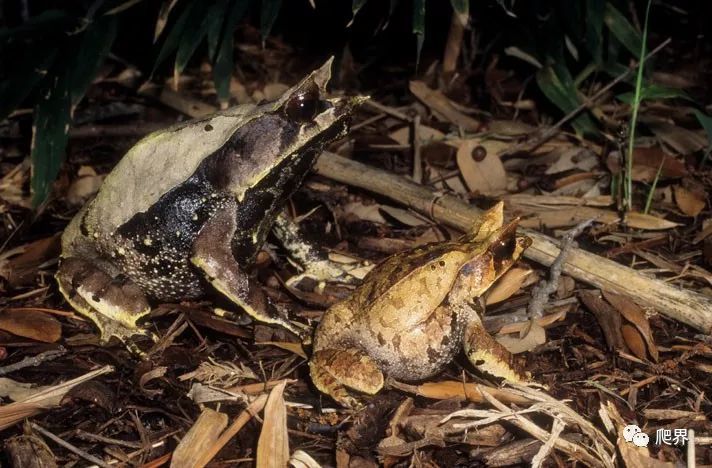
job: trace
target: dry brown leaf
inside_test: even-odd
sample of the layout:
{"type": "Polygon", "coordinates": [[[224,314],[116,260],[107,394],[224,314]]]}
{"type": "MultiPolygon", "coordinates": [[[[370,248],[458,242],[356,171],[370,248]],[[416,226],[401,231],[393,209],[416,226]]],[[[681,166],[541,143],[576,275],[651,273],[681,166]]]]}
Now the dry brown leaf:
{"type": "Polygon", "coordinates": [[[691,154],[707,147],[707,140],[703,134],[666,122],[660,121],[655,122],[647,122],[648,127],[654,133],[658,139],[679,154],[684,155],[691,154]]]}
{"type": "MultiPolygon", "coordinates": [[[[445,140],[445,134],[437,129],[424,125],[419,125],[418,134],[421,145],[425,145],[437,141],[445,140]]],[[[409,146],[411,143],[411,127],[407,126],[404,126],[388,134],[388,137],[403,146],[409,146]]]]}
{"type": "Polygon", "coordinates": [[[499,279],[495,285],[488,290],[486,298],[486,305],[494,304],[505,300],[521,289],[522,285],[525,281],[533,272],[533,270],[526,268],[511,268],[499,279]]]}
{"type": "Polygon", "coordinates": [[[213,410],[209,408],[205,408],[190,429],[181,440],[173,453],[170,466],[173,468],[196,466],[198,462],[202,457],[205,447],[213,445],[227,425],[227,415],[213,410]]]}
{"type": "Polygon", "coordinates": [[[22,246],[19,250],[12,251],[20,254],[15,256],[3,255],[0,258],[0,275],[6,278],[11,286],[17,287],[33,283],[38,272],[38,267],[47,261],[58,256],[60,249],[60,234],[38,240],[22,246]]]}
{"type": "Polygon", "coordinates": [[[647,316],[641,307],[626,297],[609,291],[602,291],[604,297],[615,309],[619,311],[622,316],[639,331],[642,338],[647,345],[648,352],[656,363],[659,356],[655,343],[647,316]]]}
{"type": "Polygon", "coordinates": [[[704,195],[697,192],[691,191],[681,186],[677,185],[673,187],[673,189],[676,203],[678,207],[685,215],[693,217],[698,215],[704,208],[706,203],[704,195]]]}
{"type": "Polygon", "coordinates": [[[269,83],[264,86],[262,93],[264,97],[268,101],[272,101],[276,100],[284,94],[289,88],[289,86],[283,83],[269,83]]]}
{"type": "Polygon", "coordinates": [[[623,324],[621,327],[621,333],[627,346],[635,356],[643,360],[647,358],[645,343],[639,331],[634,326],[627,324],[623,324]]]}
{"type": "MultiPolygon", "coordinates": [[[[526,227],[537,228],[541,225],[551,228],[556,228],[573,226],[590,219],[595,219],[598,223],[611,224],[620,222],[620,216],[612,210],[604,210],[586,206],[550,208],[546,209],[534,208],[524,205],[515,204],[512,208],[523,214],[532,214],[536,216],[523,218],[520,222],[521,226],[526,227]]],[[[647,230],[666,230],[680,225],[678,224],[652,215],[632,212],[626,214],[625,223],[632,228],[647,230]]]]}
{"type": "Polygon", "coordinates": [[[53,317],[43,312],[36,311],[0,310],[0,329],[11,333],[15,335],[33,339],[39,341],[49,343],[53,343],[57,341],[61,338],[61,327],[60,322],[53,317]]]}
{"type": "Polygon", "coordinates": [[[693,240],[693,244],[696,244],[705,239],[712,233],[712,218],[707,218],[702,223],[702,230],[697,234],[695,236],[693,240]]]}
{"type": "Polygon", "coordinates": [[[527,334],[521,338],[511,335],[499,335],[495,337],[497,341],[505,347],[511,354],[518,354],[532,350],[546,342],[546,332],[544,328],[536,323],[532,323],[527,334]]]}
{"type": "MultiPolygon", "coordinates": [[[[689,174],[683,162],[679,160],[672,155],[666,153],[658,146],[652,147],[635,147],[634,152],[632,177],[634,181],[653,182],[662,162],[661,178],[679,178],[689,174]]],[[[620,159],[611,154],[607,160],[607,165],[613,174],[621,172],[620,159]]]]}
{"type": "Polygon", "coordinates": [[[286,404],[283,397],[283,393],[286,386],[286,381],[272,389],[265,405],[263,426],[259,437],[256,455],[256,468],[284,468],[287,464],[290,458],[289,451],[289,442],[288,438],[286,404]]]}
{"type": "Polygon", "coordinates": [[[628,351],[621,333],[622,319],[620,314],[616,309],[603,299],[598,292],[589,290],[579,291],[579,297],[584,304],[595,316],[603,332],[609,350],[624,351],[628,351]]]}
{"type": "Polygon", "coordinates": [[[39,391],[28,396],[26,399],[5,405],[0,405],[0,431],[11,426],[24,419],[40,413],[55,406],[59,405],[62,399],[69,390],[75,386],[101,375],[112,372],[115,369],[111,366],[105,366],[63,383],[48,387],[44,387],[39,391]]]}
{"type": "Polygon", "coordinates": [[[505,191],[507,186],[507,179],[506,172],[500,159],[495,152],[485,146],[487,142],[483,142],[478,139],[470,139],[458,141],[458,148],[456,157],[458,166],[465,181],[470,191],[479,193],[485,195],[496,195],[505,191]],[[472,153],[479,147],[484,151],[484,159],[476,161],[472,153]]]}
{"type": "Polygon", "coordinates": [[[300,343],[288,342],[265,341],[254,343],[257,345],[272,345],[293,353],[305,359],[309,359],[308,358],[301,344],[300,343]]]}
{"type": "Polygon", "coordinates": [[[481,386],[489,393],[499,400],[507,403],[526,404],[531,401],[520,395],[513,394],[504,389],[500,389],[493,387],[459,381],[441,381],[439,382],[428,382],[412,387],[413,393],[427,398],[436,399],[465,398],[473,402],[484,402],[485,400],[479,389],[481,386]]]}
{"type": "Polygon", "coordinates": [[[360,202],[353,202],[343,205],[342,210],[345,215],[352,215],[359,219],[373,222],[381,224],[387,224],[387,222],[380,212],[380,206],[377,204],[371,204],[367,205],[360,202]]]}
{"type": "Polygon", "coordinates": [[[409,85],[410,91],[422,102],[431,109],[444,117],[453,124],[467,131],[475,132],[479,130],[481,123],[475,119],[461,112],[454,107],[450,101],[442,92],[429,88],[423,81],[411,81],[409,85]]]}

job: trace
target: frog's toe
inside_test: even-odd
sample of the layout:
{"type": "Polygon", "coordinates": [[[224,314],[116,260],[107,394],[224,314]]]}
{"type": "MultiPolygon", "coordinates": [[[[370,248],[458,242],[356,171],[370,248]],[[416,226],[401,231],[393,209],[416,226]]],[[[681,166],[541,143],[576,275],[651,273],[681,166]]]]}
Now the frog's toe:
{"type": "Polygon", "coordinates": [[[531,380],[530,374],[520,367],[515,361],[511,353],[491,336],[479,322],[469,324],[464,341],[464,347],[465,353],[471,363],[481,371],[486,373],[513,383],[525,383],[531,380]]]}
{"type": "Polygon", "coordinates": [[[290,287],[294,287],[304,279],[308,278],[318,282],[336,282],[346,284],[359,284],[365,276],[373,267],[373,265],[364,263],[350,264],[335,262],[327,259],[308,263],[304,272],[293,276],[287,280],[286,284],[290,287]]]}
{"type": "Polygon", "coordinates": [[[323,349],[315,352],[309,364],[311,377],[316,387],[321,391],[329,395],[336,401],[349,408],[358,408],[363,405],[349,394],[347,387],[363,393],[372,395],[378,392],[384,386],[384,377],[376,362],[363,352],[355,349],[323,349]]]}
{"type": "Polygon", "coordinates": [[[80,313],[93,321],[100,330],[101,334],[100,338],[103,343],[108,342],[113,335],[124,342],[135,335],[147,335],[147,331],[137,326],[136,321],[150,312],[150,307],[145,296],[139,287],[126,278],[113,278],[104,271],[90,262],[79,258],[67,258],[62,260],[56,276],[60,291],[68,302],[80,313]]]}

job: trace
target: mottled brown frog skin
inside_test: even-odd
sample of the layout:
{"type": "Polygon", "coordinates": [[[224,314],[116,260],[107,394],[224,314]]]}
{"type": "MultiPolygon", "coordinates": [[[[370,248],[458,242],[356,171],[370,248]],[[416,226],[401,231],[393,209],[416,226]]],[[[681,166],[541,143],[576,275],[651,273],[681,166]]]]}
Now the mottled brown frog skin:
{"type": "Polygon", "coordinates": [[[518,382],[527,379],[526,373],[513,364],[512,356],[484,330],[479,314],[481,296],[516,261],[531,242],[529,238],[516,236],[516,221],[503,227],[503,204],[499,203],[483,215],[470,232],[458,240],[431,244],[391,256],[376,267],[349,298],[331,307],[325,314],[315,333],[313,355],[309,363],[312,379],[317,388],[347,407],[359,407],[359,401],[350,394],[349,389],[373,395],[383,387],[385,375],[406,382],[423,380],[440,372],[462,348],[470,361],[479,369],[495,376],[518,382]]]}
{"type": "Polygon", "coordinates": [[[152,310],[149,301],[174,301],[198,298],[215,289],[257,320],[280,325],[298,334],[304,332],[282,317],[246,271],[286,200],[299,186],[325,144],[345,134],[352,111],[364,98],[326,98],[331,63],[330,59],[273,103],[239,106],[200,120],[187,122],[150,135],[133,147],[107,177],[96,197],[77,214],[63,234],[60,266],[56,276],[61,293],[75,309],[95,322],[104,342],[113,336],[125,341],[133,335],[146,333],[136,322],[152,310]]]}

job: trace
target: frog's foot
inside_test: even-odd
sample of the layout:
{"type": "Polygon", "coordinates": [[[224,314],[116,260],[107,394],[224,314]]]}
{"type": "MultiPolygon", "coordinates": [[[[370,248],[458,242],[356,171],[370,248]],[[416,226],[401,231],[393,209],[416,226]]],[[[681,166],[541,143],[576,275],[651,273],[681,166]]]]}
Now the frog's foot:
{"type": "Polygon", "coordinates": [[[324,250],[308,242],[303,238],[298,224],[281,213],[276,219],[272,231],[293,259],[304,268],[304,272],[289,279],[286,284],[290,287],[295,287],[303,278],[309,278],[319,282],[336,282],[350,284],[358,284],[365,274],[364,270],[366,266],[360,263],[350,264],[341,263],[330,260],[324,250]]]}
{"type": "Polygon", "coordinates": [[[137,326],[136,321],[150,312],[150,307],[144,294],[138,286],[123,276],[114,278],[93,263],[76,257],[69,257],[62,260],[56,275],[60,291],[73,308],[94,322],[100,330],[100,342],[107,343],[113,335],[123,342],[129,343],[132,336],[139,335],[150,336],[147,331],[137,326]]]}
{"type": "Polygon", "coordinates": [[[531,378],[530,374],[515,363],[512,354],[486,331],[479,317],[470,320],[465,331],[464,344],[464,350],[468,359],[477,369],[488,374],[516,383],[524,383],[529,382],[531,378]]]}
{"type": "Polygon", "coordinates": [[[320,260],[309,262],[304,265],[305,269],[302,273],[291,277],[286,281],[286,285],[290,287],[294,287],[304,279],[308,278],[318,282],[334,282],[346,284],[358,284],[363,278],[364,274],[354,274],[357,272],[363,272],[366,266],[360,263],[352,264],[346,264],[332,261],[328,259],[320,259],[320,260]]]}
{"type": "Polygon", "coordinates": [[[301,328],[284,317],[264,294],[259,285],[242,270],[232,254],[231,240],[237,228],[236,215],[237,211],[234,200],[227,200],[223,208],[217,210],[213,217],[204,224],[193,245],[193,255],[190,261],[202,271],[212,286],[227,298],[239,306],[254,319],[264,323],[278,325],[288,330],[298,336],[303,340],[308,340],[310,332],[309,328],[301,328]]]}
{"type": "Polygon", "coordinates": [[[330,396],[341,405],[351,408],[359,408],[363,405],[348,393],[347,387],[363,393],[372,395],[378,392],[384,385],[384,376],[374,360],[360,350],[354,349],[337,349],[327,348],[315,352],[309,363],[311,377],[314,384],[320,391],[330,396]]]}

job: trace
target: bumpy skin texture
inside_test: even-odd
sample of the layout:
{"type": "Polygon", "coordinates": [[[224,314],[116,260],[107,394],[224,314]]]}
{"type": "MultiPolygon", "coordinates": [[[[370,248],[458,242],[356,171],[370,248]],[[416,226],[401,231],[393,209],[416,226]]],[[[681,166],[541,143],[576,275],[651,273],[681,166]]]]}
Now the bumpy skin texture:
{"type": "Polygon", "coordinates": [[[326,98],[326,84],[330,76],[331,60],[287,91],[278,101],[260,106],[240,106],[204,119],[190,122],[150,135],[133,147],[107,177],[97,196],[82,209],[70,223],[62,236],[62,257],[57,276],[60,290],[71,305],[98,324],[104,342],[114,335],[122,340],[144,332],[135,322],[150,311],[148,300],[169,301],[198,298],[214,287],[257,319],[282,325],[296,333],[301,332],[280,315],[245,272],[263,242],[286,199],[298,188],[325,144],[343,135],[353,109],[363,98],[326,98]]]}
{"type": "Polygon", "coordinates": [[[455,241],[431,244],[391,256],[374,268],[349,298],[332,306],[325,314],[315,333],[314,351],[310,364],[311,375],[316,387],[347,407],[359,406],[358,400],[349,394],[348,388],[372,395],[382,388],[385,374],[397,380],[414,381],[425,379],[441,371],[463,347],[472,363],[486,372],[514,381],[527,380],[525,373],[513,365],[511,355],[484,330],[477,311],[478,299],[518,258],[531,242],[528,238],[515,236],[516,222],[503,227],[503,204],[499,203],[484,215],[468,234],[455,241]]]}

